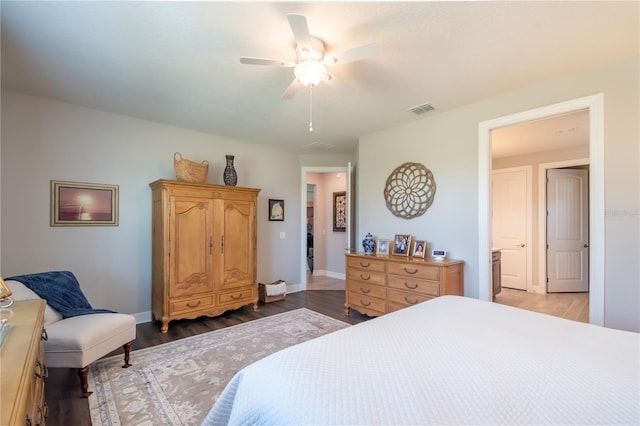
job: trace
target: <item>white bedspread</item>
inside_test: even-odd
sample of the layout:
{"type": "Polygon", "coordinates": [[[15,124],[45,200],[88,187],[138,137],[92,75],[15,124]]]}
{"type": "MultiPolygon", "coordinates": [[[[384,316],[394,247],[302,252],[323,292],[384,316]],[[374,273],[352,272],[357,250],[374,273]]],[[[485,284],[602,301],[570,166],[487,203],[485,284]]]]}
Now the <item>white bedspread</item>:
{"type": "Polygon", "coordinates": [[[640,424],[640,374],[640,335],[576,322],[458,296],[444,296],[315,339],[278,352],[239,371],[221,394],[205,420],[204,425],[304,425],[356,424],[377,425],[470,424],[512,425],[521,424],[640,424]]]}

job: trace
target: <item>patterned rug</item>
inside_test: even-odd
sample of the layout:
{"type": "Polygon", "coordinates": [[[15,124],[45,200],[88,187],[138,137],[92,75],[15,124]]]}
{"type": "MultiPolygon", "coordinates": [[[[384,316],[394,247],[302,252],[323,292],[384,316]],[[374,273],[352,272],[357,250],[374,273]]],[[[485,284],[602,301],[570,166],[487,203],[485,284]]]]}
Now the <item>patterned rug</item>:
{"type": "Polygon", "coordinates": [[[122,354],[103,359],[91,364],[88,378],[89,386],[94,392],[89,398],[89,404],[93,426],[122,425],[200,425],[226,384],[239,369],[279,350],[349,326],[345,323],[302,307],[296,310],[259,319],[203,334],[132,352],[131,357],[132,368],[122,369],[122,354]]]}

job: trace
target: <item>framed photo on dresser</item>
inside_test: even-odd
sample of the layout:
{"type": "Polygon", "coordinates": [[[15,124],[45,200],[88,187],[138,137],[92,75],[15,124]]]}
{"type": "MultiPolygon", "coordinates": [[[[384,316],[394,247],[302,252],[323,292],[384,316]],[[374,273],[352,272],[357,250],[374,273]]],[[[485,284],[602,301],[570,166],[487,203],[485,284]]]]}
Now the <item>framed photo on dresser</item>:
{"type": "Polygon", "coordinates": [[[415,240],[412,247],[412,252],[411,256],[414,257],[423,258],[425,257],[426,245],[426,241],[424,240],[415,240]]]}
{"type": "Polygon", "coordinates": [[[376,255],[389,255],[390,240],[386,239],[378,239],[376,242],[376,255]]]}
{"type": "Polygon", "coordinates": [[[392,255],[408,256],[411,249],[411,242],[412,238],[411,235],[405,234],[397,234],[394,236],[393,247],[392,255]]]}

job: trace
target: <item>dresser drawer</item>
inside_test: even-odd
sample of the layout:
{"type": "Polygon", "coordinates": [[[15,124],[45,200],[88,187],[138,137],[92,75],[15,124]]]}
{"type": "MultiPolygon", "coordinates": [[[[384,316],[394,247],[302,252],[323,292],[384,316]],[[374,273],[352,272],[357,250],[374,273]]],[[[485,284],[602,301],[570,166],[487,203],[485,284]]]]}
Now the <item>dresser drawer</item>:
{"type": "Polygon", "coordinates": [[[388,269],[388,273],[391,274],[424,279],[437,281],[440,280],[440,268],[436,266],[430,266],[417,263],[403,263],[389,262],[388,269]]]}
{"type": "Polygon", "coordinates": [[[387,293],[387,299],[390,304],[394,304],[408,306],[414,305],[419,303],[433,298],[434,297],[425,295],[389,289],[387,293]]]}
{"type": "Polygon", "coordinates": [[[365,295],[353,292],[349,292],[349,305],[360,311],[359,307],[363,308],[367,311],[376,311],[380,315],[384,314],[385,312],[386,303],[384,299],[380,299],[365,295]]]}
{"type": "Polygon", "coordinates": [[[360,258],[348,257],[347,264],[349,269],[354,268],[362,269],[370,271],[385,272],[385,260],[377,259],[360,258]]]}
{"type": "Polygon", "coordinates": [[[242,301],[249,302],[252,300],[254,294],[253,291],[254,291],[250,286],[230,292],[220,293],[218,296],[218,301],[219,305],[232,304],[242,301]]]}
{"type": "Polygon", "coordinates": [[[202,296],[204,297],[193,298],[185,300],[175,301],[170,302],[170,314],[186,311],[191,311],[195,309],[207,308],[214,305],[213,296],[202,296]]]}
{"type": "Polygon", "coordinates": [[[354,269],[349,268],[348,273],[348,278],[349,282],[353,280],[371,284],[384,285],[386,284],[386,274],[379,272],[374,272],[366,270],[354,269]]]}
{"type": "Polygon", "coordinates": [[[386,294],[385,286],[367,283],[360,281],[349,281],[347,285],[347,290],[351,292],[356,293],[360,295],[365,295],[373,297],[380,298],[384,299],[386,294]]]}
{"type": "Polygon", "coordinates": [[[437,281],[433,281],[423,280],[411,277],[404,277],[402,276],[388,275],[388,287],[391,288],[433,296],[440,296],[440,283],[437,281]]]}

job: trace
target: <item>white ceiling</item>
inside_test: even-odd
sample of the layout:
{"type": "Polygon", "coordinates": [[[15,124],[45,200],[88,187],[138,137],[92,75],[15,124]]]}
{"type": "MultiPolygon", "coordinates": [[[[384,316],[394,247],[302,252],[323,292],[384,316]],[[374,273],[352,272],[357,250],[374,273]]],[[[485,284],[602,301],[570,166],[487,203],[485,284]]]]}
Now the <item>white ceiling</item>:
{"type": "MultiPolygon", "coordinates": [[[[639,2],[594,2],[297,2],[24,2],[7,0],[1,2],[2,86],[9,89],[245,141],[269,144],[303,153],[319,152],[318,146],[334,147],[326,153],[350,152],[360,136],[442,112],[565,73],[639,53],[639,2]],[[279,98],[293,79],[293,69],[239,64],[240,56],[295,60],[294,41],[286,14],[299,13],[307,16],[310,32],[324,42],[329,52],[376,42],[379,54],[374,58],[330,68],[334,78],[313,91],[314,133],[308,133],[309,93],[301,90],[291,101],[279,98]],[[406,110],[427,102],[436,109],[420,117],[406,110]]],[[[554,146],[564,143],[562,136],[575,137],[580,131],[558,131],[586,124],[555,123],[554,146]]]]}

